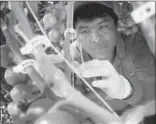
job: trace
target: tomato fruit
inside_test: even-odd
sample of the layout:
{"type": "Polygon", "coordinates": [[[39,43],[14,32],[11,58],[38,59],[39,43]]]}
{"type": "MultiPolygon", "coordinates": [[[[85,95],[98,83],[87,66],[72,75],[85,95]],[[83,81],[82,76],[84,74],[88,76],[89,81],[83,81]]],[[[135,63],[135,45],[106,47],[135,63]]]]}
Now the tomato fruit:
{"type": "Polygon", "coordinates": [[[35,85],[31,84],[17,84],[17,86],[16,84],[10,92],[11,97],[13,100],[14,101],[18,101],[16,102],[23,100],[28,100],[28,101],[37,97],[38,95],[39,97],[40,91],[35,85]]]}
{"type": "Polygon", "coordinates": [[[1,45],[0,47],[0,51],[1,63],[0,61],[1,67],[2,67],[6,68],[11,65],[13,64],[13,54],[10,48],[6,45],[1,45]]]}
{"type": "Polygon", "coordinates": [[[36,120],[37,118],[46,113],[49,109],[50,108],[53,106],[54,102],[53,101],[49,99],[44,98],[42,99],[37,100],[30,105],[27,110],[25,115],[22,120],[28,123],[28,122],[32,122],[36,120]]]}
{"type": "Polygon", "coordinates": [[[49,38],[51,42],[55,43],[59,42],[60,38],[60,35],[58,31],[54,29],[51,29],[48,33],[49,38]]]}
{"type": "Polygon", "coordinates": [[[34,124],[44,124],[42,123],[49,124],[80,124],[80,122],[75,118],[77,117],[75,117],[71,114],[67,112],[58,110],[52,113],[47,113],[42,116],[38,119],[36,120],[34,124]]]}
{"type": "Polygon", "coordinates": [[[57,19],[56,18],[53,14],[49,13],[47,14],[43,17],[43,23],[45,28],[51,28],[57,23],[57,19]]]}
{"type": "Polygon", "coordinates": [[[17,73],[13,72],[13,67],[11,66],[12,67],[8,67],[5,72],[4,76],[5,80],[9,85],[13,86],[17,84],[26,83],[28,79],[28,76],[24,74],[20,73],[17,73]]]}

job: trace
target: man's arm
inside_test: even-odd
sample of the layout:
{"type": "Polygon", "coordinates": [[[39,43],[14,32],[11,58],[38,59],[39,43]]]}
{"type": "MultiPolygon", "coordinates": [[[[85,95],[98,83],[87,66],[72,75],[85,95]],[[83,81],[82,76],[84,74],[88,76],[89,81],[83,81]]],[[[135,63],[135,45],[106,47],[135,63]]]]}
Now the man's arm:
{"type": "Polygon", "coordinates": [[[133,105],[137,104],[141,104],[147,101],[147,102],[152,100],[155,99],[155,59],[150,50],[146,42],[144,37],[137,33],[133,39],[134,40],[128,42],[131,42],[129,47],[131,47],[131,52],[130,50],[131,56],[131,58],[135,69],[134,76],[130,77],[129,75],[129,80],[132,85],[133,91],[131,95],[126,99],[125,100],[129,103],[133,105]]]}

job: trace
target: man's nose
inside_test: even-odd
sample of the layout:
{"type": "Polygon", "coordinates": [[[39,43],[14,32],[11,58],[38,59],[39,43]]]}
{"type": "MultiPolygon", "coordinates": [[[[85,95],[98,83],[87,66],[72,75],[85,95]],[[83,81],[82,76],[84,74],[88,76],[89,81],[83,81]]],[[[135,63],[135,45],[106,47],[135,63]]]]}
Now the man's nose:
{"type": "Polygon", "coordinates": [[[98,32],[97,31],[93,31],[91,34],[91,41],[97,43],[99,40],[98,32]]]}

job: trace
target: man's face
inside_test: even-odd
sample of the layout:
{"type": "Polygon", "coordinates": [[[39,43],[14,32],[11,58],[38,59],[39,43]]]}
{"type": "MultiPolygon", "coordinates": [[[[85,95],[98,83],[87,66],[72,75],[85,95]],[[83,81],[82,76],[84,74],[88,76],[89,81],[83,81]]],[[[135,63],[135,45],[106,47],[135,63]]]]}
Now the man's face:
{"type": "Polygon", "coordinates": [[[84,50],[88,53],[90,54],[93,59],[103,59],[110,60],[110,59],[113,55],[114,49],[116,45],[117,34],[117,30],[114,23],[113,19],[109,16],[104,16],[106,17],[99,17],[92,20],[81,20],[79,19],[76,24],[76,30],[78,35],[78,39],[80,43],[81,43],[84,50]]]}

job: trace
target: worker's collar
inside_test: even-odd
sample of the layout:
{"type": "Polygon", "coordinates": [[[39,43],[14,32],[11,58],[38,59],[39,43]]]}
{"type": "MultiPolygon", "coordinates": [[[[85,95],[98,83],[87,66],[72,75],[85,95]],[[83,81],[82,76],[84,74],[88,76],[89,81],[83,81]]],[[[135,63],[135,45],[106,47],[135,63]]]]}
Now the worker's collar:
{"type": "Polygon", "coordinates": [[[120,58],[118,59],[123,59],[123,58],[125,54],[125,45],[123,37],[121,37],[121,36],[118,32],[118,37],[116,47],[116,57],[120,58]]]}
{"type": "Polygon", "coordinates": [[[124,41],[125,43],[124,39],[125,41],[124,37],[120,37],[122,36],[118,33],[118,38],[116,46],[116,53],[113,63],[112,63],[116,69],[118,68],[122,61],[125,55],[125,45],[124,41]]]}

